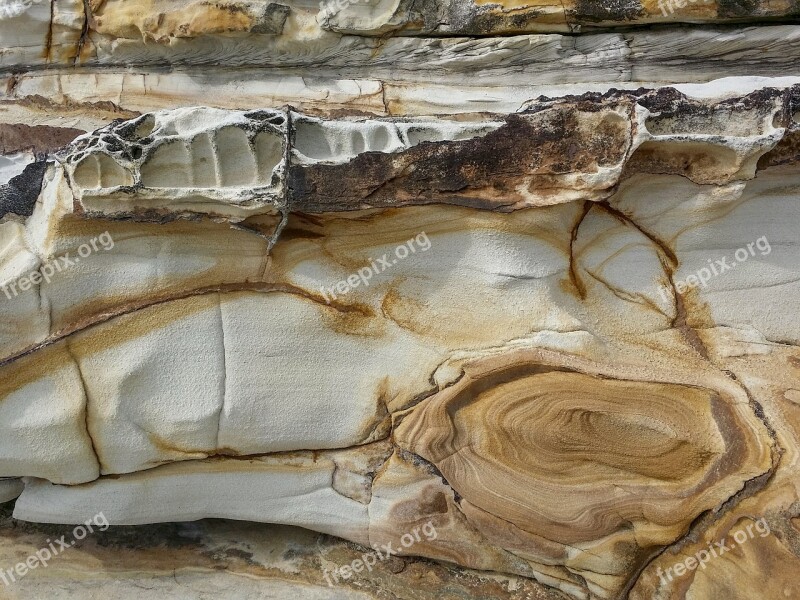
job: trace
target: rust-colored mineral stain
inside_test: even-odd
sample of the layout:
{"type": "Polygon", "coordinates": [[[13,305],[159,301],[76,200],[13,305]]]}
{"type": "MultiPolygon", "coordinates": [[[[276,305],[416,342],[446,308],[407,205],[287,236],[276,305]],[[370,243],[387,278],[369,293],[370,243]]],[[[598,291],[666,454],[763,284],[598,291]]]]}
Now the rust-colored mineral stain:
{"type": "Polygon", "coordinates": [[[190,38],[204,35],[240,32],[249,32],[260,25],[254,19],[254,12],[236,3],[221,3],[200,1],[176,4],[159,0],[140,0],[134,3],[122,2],[107,2],[94,11],[93,28],[101,34],[130,39],[149,39],[161,43],[169,43],[172,38],[190,38]]]}
{"type": "Polygon", "coordinates": [[[571,285],[561,285],[562,290],[569,292],[577,291],[577,295],[580,300],[585,299],[586,295],[586,288],[578,272],[577,263],[578,258],[575,252],[574,247],[579,231],[581,225],[594,204],[584,200],[584,205],[578,218],[571,231],[569,247],[569,281],[571,285]]]}
{"type": "Polygon", "coordinates": [[[26,355],[15,362],[2,366],[2,377],[0,377],[0,403],[9,395],[41,379],[44,373],[62,373],[65,368],[74,364],[73,360],[64,343],[62,342],[35,353],[26,355]]]}
{"type": "Polygon", "coordinates": [[[759,458],[750,449],[757,444],[732,407],[714,390],[676,384],[609,379],[538,364],[520,364],[500,370],[497,358],[485,372],[471,366],[467,377],[416,407],[394,431],[397,443],[436,465],[453,488],[475,506],[532,533],[548,531],[548,538],[568,544],[602,538],[623,527],[626,519],[639,519],[643,507],[655,502],[660,504],[660,524],[680,527],[696,510],[697,495],[683,496],[679,490],[710,489],[759,458]],[[592,489],[590,506],[552,500],[562,496],[578,497],[587,492],[592,489]],[[616,486],[623,486],[627,493],[621,497],[616,486]]]}

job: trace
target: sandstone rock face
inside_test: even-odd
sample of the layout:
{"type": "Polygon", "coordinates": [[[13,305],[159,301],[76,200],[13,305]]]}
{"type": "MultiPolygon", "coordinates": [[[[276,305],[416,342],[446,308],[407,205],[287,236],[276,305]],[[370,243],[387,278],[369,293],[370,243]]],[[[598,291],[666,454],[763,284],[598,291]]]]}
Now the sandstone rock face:
{"type": "Polygon", "coordinates": [[[800,436],[800,203],[800,41],[793,2],[520,2],[372,0],[312,2],[61,1],[0,4],[0,384],[0,503],[0,597],[141,597],[142,586],[173,598],[257,598],[298,594],[308,598],[774,599],[798,597],[800,436]],[[89,528],[92,537],[44,568],[14,566],[75,526],[89,528]]]}

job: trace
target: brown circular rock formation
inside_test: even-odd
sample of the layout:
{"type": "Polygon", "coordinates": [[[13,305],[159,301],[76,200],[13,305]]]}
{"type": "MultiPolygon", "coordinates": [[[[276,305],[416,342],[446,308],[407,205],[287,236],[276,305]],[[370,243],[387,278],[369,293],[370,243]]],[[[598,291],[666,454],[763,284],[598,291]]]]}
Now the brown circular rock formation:
{"type": "Polygon", "coordinates": [[[764,447],[743,409],[748,408],[726,396],[725,390],[673,382],[627,380],[523,360],[495,357],[467,365],[463,379],[412,410],[395,430],[397,444],[433,463],[462,499],[461,507],[472,523],[504,546],[565,558],[566,547],[590,545],[609,538],[625,539],[641,548],[666,543],[677,537],[700,512],[717,506],[739,490],[744,480],[763,469],[764,447]]]}

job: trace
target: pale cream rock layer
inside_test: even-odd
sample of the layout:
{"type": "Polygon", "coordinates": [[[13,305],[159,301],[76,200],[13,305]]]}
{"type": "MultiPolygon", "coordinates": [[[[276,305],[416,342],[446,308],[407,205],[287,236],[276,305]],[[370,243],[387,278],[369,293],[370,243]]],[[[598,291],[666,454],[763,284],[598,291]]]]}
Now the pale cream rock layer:
{"type": "Polygon", "coordinates": [[[65,0],[57,2],[11,2],[4,4],[3,17],[0,21],[0,68],[21,64],[32,65],[45,64],[55,57],[66,64],[71,64],[79,52],[81,44],[81,33],[85,21],[82,0],[65,0]]]}
{"type": "Polygon", "coordinates": [[[79,483],[95,479],[99,473],[99,463],[93,450],[86,423],[87,400],[82,383],[82,375],[67,349],[62,347],[51,353],[47,370],[43,372],[31,364],[18,364],[2,383],[3,400],[0,404],[3,432],[3,451],[0,460],[0,471],[5,476],[20,476],[33,474],[30,467],[32,460],[36,462],[35,474],[48,480],[79,483]]]}
{"type": "Polygon", "coordinates": [[[65,518],[79,524],[102,512],[108,522],[118,525],[132,525],[156,522],[180,522],[208,518],[222,518],[293,525],[339,536],[365,545],[369,545],[367,507],[363,503],[339,493],[332,484],[338,467],[335,461],[321,456],[306,455],[254,459],[197,461],[174,464],[124,478],[102,479],[88,485],[65,488],[39,480],[27,483],[31,495],[18,502],[18,519],[42,522],[65,522],[65,518]],[[53,512],[56,504],[62,505],[57,514],[53,512]]]}
{"type": "Polygon", "coordinates": [[[4,285],[0,290],[0,299],[3,303],[3,319],[0,323],[0,337],[7,352],[15,353],[34,346],[47,338],[50,331],[49,318],[43,308],[38,286],[32,286],[25,290],[10,285],[19,277],[24,276],[38,269],[41,265],[40,259],[30,248],[26,239],[26,231],[21,219],[7,218],[0,225],[0,276],[4,285]]]}
{"type": "Polygon", "coordinates": [[[214,293],[156,305],[77,334],[8,365],[13,385],[0,404],[4,444],[9,443],[3,475],[31,474],[62,483],[81,483],[95,478],[97,466],[109,474],[141,470],[169,461],[201,458],[216,454],[246,455],[304,449],[348,447],[384,437],[388,428],[386,401],[399,396],[407,402],[428,385],[427,378],[441,359],[396,326],[384,326],[383,342],[331,332],[328,340],[311,326],[306,333],[297,330],[297,323],[336,322],[335,309],[285,293],[214,293]],[[23,428],[18,401],[27,394],[36,394],[47,420],[23,428]],[[58,474],[48,465],[53,443],[61,443],[85,454],[81,459],[76,455],[58,474]],[[297,339],[308,339],[307,368],[301,384],[293,355],[297,339]],[[23,369],[37,369],[33,356],[42,356],[57,379],[26,380],[33,375],[23,369]],[[271,313],[273,325],[253,336],[252,320],[271,313]],[[25,453],[40,464],[33,471],[15,466],[25,453]],[[362,367],[361,383],[353,383],[350,371],[353,359],[362,367]],[[423,364],[428,367],[409,380],[408,373],[423,364]],[[71,413],[74,430],[62,420],[71,413]],[[31,436],[26,445],[20,445],[20,436],[31,436]],[[50,426],[51,434],[42,434],[38,428],[50,426]],[[64,360],[63,372],[54,370],[64,360]],[[64,404],[65,395],[76,405],[64,404]],[[319,428],[320,418],[329,427],[319,428]],[[395,346],[384,346],[392,338],[395,346]]]}
{"type": "MultiPolygon", "coordinates": [[[[414,116],[456,114],[468,112],[506,113],[515,111],[527,101],[540,96],[556,97],[587,92],[605,93],[612,88],[620,89],[655,88],[665,85],[665,80],[615,80],[608,82],[562,84],[555,82],[528,83],[539,79],[537,73],[514,86],[481,84],[482,77],[470,78],[456,85],[435,82],[425,83],[384,81],[376,79],[335,79],[294,75],[279,75],[251,69],[241,69],[218,74],[209,82],[202,74],[202,70],[174,72],[168,76],[157,72],[122,73],[106,70],[101,73],[52,70],[0,76],[0,123],[29,123],[93,131],[119,118],[133,118],[144,112],[200,105],[229,109],[290,105],[303,112],[330,117],[344,114],[386,116],[414,116]]],[[[682,85],[680,77],[673,77],[669,85],[691,97],[702,98],[736,97],[764,87],[786,88],[800,81],[798,77],[768,77],[756,76],[726,77],[720,73],[702,83],[682,85]]]]}

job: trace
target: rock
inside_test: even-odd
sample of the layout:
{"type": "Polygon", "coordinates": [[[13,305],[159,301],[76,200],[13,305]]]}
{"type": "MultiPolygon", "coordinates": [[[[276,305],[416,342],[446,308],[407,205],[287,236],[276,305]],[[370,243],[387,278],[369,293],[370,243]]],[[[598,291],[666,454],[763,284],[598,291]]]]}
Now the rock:
{"type": "Polygon", "coordinates": [[[8,502],[17,498],[21,493],[24,487],[22,482],[18,479],[0,479],[0,503],[8,502]]]}
{"type": "MultiPolygon", "coordinates": [[[[256,598],[267,589],[282,596],[291,595],[318,600],[329,599],[377,600],[389,593],[402,597],[410,591],[423,600],[442,598],[441,583],[447,580],[451,597],[481,594],[488,598],[526,594],[541,600],[563,600],[567,597],[525,577],[496,575],[466,571],[453,578],[450,566],[421,559],[399,559],[392,557],[376,563],[371,570],[362,569],[357,581],[351,571],[349,580],[333,578],[334,570],[363,558],[365,550],[337,539],[298,528],[214,519],[206,521],[108,528],[88,537],[49,562],[47,569],[37,568],[3,588],[10,598],[19,598],[50,593],[60,600],[82,595],[89,580],[93,590],[120,598],[141,597],[143,588],[170,600],[208,596],[235,589],[238,598],[256,598]],[[402,560],[411,563],[398,574],[393,572],[402,560]]],[[[63,535],[72,537],[73,526],[45,526],[16,521],[0,511],[0,563],[13,567],[19,559],[18,551],[32,555],[63,535]]]]}
{"type": "Polygon", "coordinates": [[[765,600],[793,597],[800,546],[797,542],[800,262],[797,249],[800,86],[795,6],[790,3],[518,2],[372,0],[311,2],[21,2],[0,11],[2,97],[0,109],[0,502],[11,502],[0,517],[0,578],[11,594],[140,597],[141,586],[169,597],[287,595],[326,598],[540,598],[550,600],[751,598],[755,580],[765,600]],[[93,524],[92,535],[47,569],[20,575],[13,562],[93,524]]]}
{"type": "Polygon", "coordinates": [[[789,4],[775,6],[766,1],[746,2],[727,2],[723,0],[662,0],[651,2],[636,0],[613,0],[606,2],[593,2],[586,0],[536,0],[525,2],[514,0],[434,0],[421,4],[406,0],[357,0],[348,3],[335,0],[326,0],[322,27],[330,30],[363,35],[379,35],[389,32],[399,35],[425,34],[498,35],[531,31],[568,31],[577,32],[594,27],[632,26],[659,23],[692,22],[723,22],[770,17],[776,18],[797,16],[797,7],[789,4]]]}

